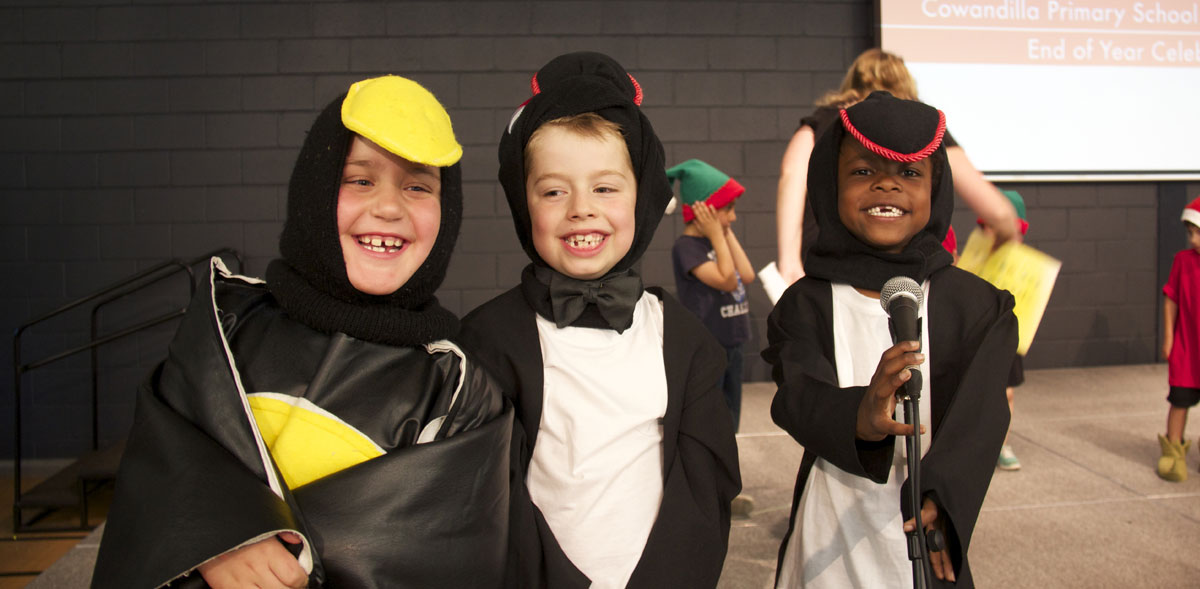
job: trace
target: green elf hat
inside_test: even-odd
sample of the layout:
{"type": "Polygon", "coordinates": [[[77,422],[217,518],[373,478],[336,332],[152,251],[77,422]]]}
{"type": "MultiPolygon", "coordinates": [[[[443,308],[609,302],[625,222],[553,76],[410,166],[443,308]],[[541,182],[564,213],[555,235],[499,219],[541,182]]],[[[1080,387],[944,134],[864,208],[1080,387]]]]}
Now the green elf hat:
{"type": "Polygon", "coordinates": [[[696,159],[690,159],[666,170],[666,174],[670,182],[679,181],[678,199],[683,203],[682,211],[684,222],[691,222],[694,217],[692,205],[698,202],[703,202],[717,209],[727,206],[742,195],[745,190],[741,184],[706,162],[696,159]]]}
{"type": "MultiPolygon", "coordinates": [[[[1020,221],[1020,226],[1021,234],[1026,235],[1029,225],[1026,219],[1026,207],[1023,199],[1017,191],[1009,190],[1002,190],[1002,194],[1009,199],[1020,221]]],[[[977,224],[982,227],[985,224],[982,218],[977,218],[977,224]]]]}

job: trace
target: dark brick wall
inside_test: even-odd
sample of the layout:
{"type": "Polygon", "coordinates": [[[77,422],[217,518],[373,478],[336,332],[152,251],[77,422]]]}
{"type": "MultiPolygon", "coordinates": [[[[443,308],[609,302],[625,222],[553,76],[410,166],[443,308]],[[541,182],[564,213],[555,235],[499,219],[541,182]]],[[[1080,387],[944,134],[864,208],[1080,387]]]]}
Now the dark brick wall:
{"type": "MultiPolygon", "coordinates": [[[[1025,200],[1030,227],[1025,242],[1063,261],[1063,266],[1041,325],[1025,362],[1031,368],[1158,362],[1161,287],[1166,276],[1160,277],[1157,262],[1160,250],[1172,253],[1187,246],[1177,219],[1182,205],[1169,211],[1159,211],[1159,191],[1166,187],[1195,196],[1200,193],[1200,184],[1177,183],[1168,185],[1145,182],[1117,182],[1109,183],[1000,183],[1000,188],[1018,190],[1025,200]],[[1159,234],[1158,215],[1171,217],[1176,234],[1159,234]]],[[[953,222],[962,242],[974,225],[975,215],[959,201],[953,222]]]]}
{"type": "MultiPolygon", "coordinates": [[[[433,89],[450,111],[465,152],[466,204],[464,228],[441,298],[454,311],[463,313],[514,284],[524,263],[496,177],[496,139],[516,106],[528,97],[528,76],[554,54],[585,48],[610,53],[636,74],[646,90],[645,107],[666,145],[670,163],[696,156],[708,160],[747,185],[736,228],[757,267],[774,258],[774,196],[780,156],[798,120],[821,92],[836,85],[849,61],[871,42],[872,1],[860,0],[753,2],[459,2],[208,2],[188,0],[143,4],[117,0],[7,0],[0,9],[0,262],[5,276],[0,298],[0,325],[4,330],[170,257],[190,258],[224,245],[243,252],[249,274],[260,274],[276,252],[290,165],[316,111],[355,80],[383,73],[402,73],[433,89]]],[[[1155,346],[1155,184],[1031,184],[1018,187],[1030,202],[1031,242],[1064,259],[1064,273],[1028,364],[1047,366],[1153,361],[1155,346]]],[[[24,378],[25,456],[58,456],[78,453],[86,444],[88,358],[80,355],[24,378]]],[[[174,323],[104,348],[100,355],[101,438],[119,437],[131,419],[132,390],[163,354],[174,323]]],[[[112,328],[173,307],[186,297],[186,281],[172,278],[138,299],[104,309],[101,323],[112,328]]],[[[87,313],[83,312],[39,326],[25,336],[25,362],[85,340],[87,313]]],[[[642,267],[648,282],[673,286],[668,250],[682,223],[666,219],[642,267]]],[[[748,379],[769,378],[758,355],[768,303],[757,286],[750,287],[757,340],[749,346],[748,379]]],[[[12,423],[12,386],[5,384],[0,399],[0,423],[12,423]]],[[[11,456],[12,440],[0,434],[0,456],[11,456]]],[[[13,367],[4,361],[0,381],[12,383],[13,367]]],[[[6,338],[0,353],[10,358],[13,346],[6,338]]]]}

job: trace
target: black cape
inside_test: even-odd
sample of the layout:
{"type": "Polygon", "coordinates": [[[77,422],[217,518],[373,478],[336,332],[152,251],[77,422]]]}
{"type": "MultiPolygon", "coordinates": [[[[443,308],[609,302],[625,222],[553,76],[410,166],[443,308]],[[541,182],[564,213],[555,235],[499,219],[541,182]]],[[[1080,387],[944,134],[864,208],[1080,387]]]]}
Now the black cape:
{"type": "MultiPolygon", "coordinates": [[[[728,547],[731,501],[741,488],[736,444],[720,384],[725,364],[725,352],[699,321],[675,299],[657,287],[648,290],[663,301],[664,336],[663,349],[669,399],[663,425],[664,488],[661,507],[642,555],[627,586],[633,588],[716,587],[728,547]]],[[[477,355],[515,403],[518,424],[514,429],[510,558],[507,586],[525,588],[548,587],[559,588],[588,587],[591,583],[566,557],[537,507],[531,501],[524,483],[541,419],[544,371],[534,309],[527,303],[519,286],[478,307],[463,320],[462,342],[477,355]]]]}
{"type": "MultiPolygon", "coordinates": [[[[967,555],[971,537],[1010,419],[1004,389],[1017,342],[1017,325],[1011,295],[956,267],[947,267],[932,273],[928,306],[930,335],[932,434],[930,446],[921,463],[921,495],[932,497],[946,521],[946,538],[958,583],[954,585],[932,578],[933,586],[973,587],[967,555]]],[[[796,511],[810,471],[817,457],[823,458],[844,471],[879,482],[886,481],[895,445],[894,436],[876,443],[855,440],[857,410],[867,387],[839,388],[835,364],[831,283],[806,276],[787,290],[767,320],[769,345],[762,355],[772,366],[772,375],[779,388],[771,406],[772,419],[806,449],[797,478],[788,532],[779,551],[780,564],[796,524],[796,511]]],[[[900,506],[906,519],[911,518],[906,494],[900,506]]]]}
{"type": "Polygon", "coordinates": [[[223,274],[197,293],[169,349],[168,358],[139,390],[134,427],[118,474],[116,492],[93,576],[93,587],[205,586],[195,568],[217,555],[288,529],[305,539],[299,561],[311,564],[310,584],[346,587],[495,587],[501,584],[506,554],[509,466],[512,413],[495,384],[452,343],[441,341],[419,348],[374,344],[340,334],[324,335],[285,317],[262,284],[223,274]],[[248,410],[243,382],[263,377],[264,370],[241,367],[231,351],[241,346],[257,347],[281,358],[314,354],[320,359],[310,375],[302,375],[309,390],[303,395],[329,406],[381,391],[380,399],[343,405],[352,409],[338,415],[365,432],[391,431],[396,436],[387,453],[289,490],[283,482],[248,410]],[[289,335],[248,342],[237,340],[262,334],[257,325],[272,320],[289,335]],[[436,423],[434,441],[412,444],[420,427],[410,427],[413,420],[436,423]]]}

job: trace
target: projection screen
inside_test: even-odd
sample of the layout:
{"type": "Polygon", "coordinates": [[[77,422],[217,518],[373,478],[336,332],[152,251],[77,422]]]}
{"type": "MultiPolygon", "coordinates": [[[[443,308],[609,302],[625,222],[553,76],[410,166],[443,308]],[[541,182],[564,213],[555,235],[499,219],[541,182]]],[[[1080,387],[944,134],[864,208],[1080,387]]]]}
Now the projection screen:
{"type": "Polygon", "coordinates": [[[945,111],[949,129],[977,166],[993,178],[1070,179],[1079,178],[1200,179],[1200,2],[1179,0],[1137,1],[1124,0],[881,0],[878,7],[880,47],[903,57],[917,81],[921,99],[945,111]]]}

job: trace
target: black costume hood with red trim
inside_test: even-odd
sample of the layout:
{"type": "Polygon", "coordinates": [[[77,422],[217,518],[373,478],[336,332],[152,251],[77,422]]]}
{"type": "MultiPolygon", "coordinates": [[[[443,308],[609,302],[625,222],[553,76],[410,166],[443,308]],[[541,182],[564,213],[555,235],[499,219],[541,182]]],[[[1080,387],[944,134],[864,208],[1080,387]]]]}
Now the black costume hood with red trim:
{"type": "Polygon", "coordinates": [[[878,292],[889,278],[902,275],[922,282],[935,271],[953,263],[952,256],[941,245],[950,225],[953,208],[953,182],[944,144],[945,118],[942,112],[924,103],[899,99],[886,92],[874,92],[864,100],[840,112],[840,123],[832,126],[818,138],[810,158],[807,193],[820,231],[817,241],[804,264],[808,275],[878,292]],[[931,158],[933,172],[929,223],[898,253],[883,252],[862,242],[843,225],[838,212],[838,155],[843,140],[857,140],[872,152],[891,160],[911,162],[931,158]]]}
{"type": "Polygon", "coordinates": [[[518,109],[501,139],[499,150],[499,177],[509,203],[518,237],[526,253],[537,266],[548,267],[534,248],[525,184],[525,149],[533,133],[545,122],[559,118],[591,112],[620,125],[637,181],[637,194],[635,208],[635,236],[629,251],[610,271],[610,275],[627,271],[638,261],[649,245],[672,194],[665,172],[665,155],[661,142],[641,109],[642,91],[635,79],[617,62],[606,55],[593,52],[576,52],[556,57],[540,69],[531,80],[532,97],[518,109]]]}

